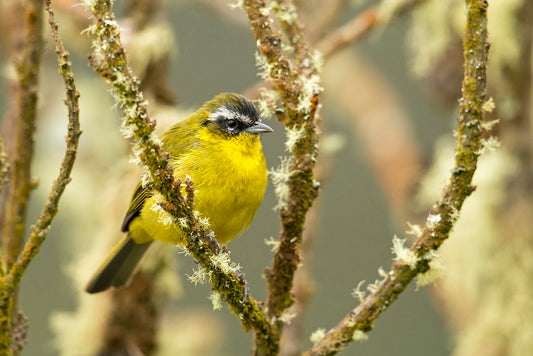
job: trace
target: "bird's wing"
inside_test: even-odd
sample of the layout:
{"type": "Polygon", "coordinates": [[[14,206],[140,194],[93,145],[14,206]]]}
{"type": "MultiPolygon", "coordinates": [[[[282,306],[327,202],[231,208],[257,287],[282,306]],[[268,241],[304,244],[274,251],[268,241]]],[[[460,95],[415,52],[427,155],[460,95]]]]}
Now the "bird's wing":
{"type": "Polygon", "coordinates": [[[151,188],[147,186],[143,187],[142,181],[141,183],[140,181],[136,188],[132,198],[127,212],[123,221],[121,230],[127,233],[129,225],[133,219],[139,215],[145,201],[151,196],[153,192],[151,188]]]}
{"type": "MultiPolygon", "coordinates": [[[[186,120],[181,121],[174,125],[166,132],[162,136],[162,148],[170,154],[171,159],[176,160],[180,155],[189,151],[193,148],[197,148],[199,144],[197,138],[196,132],[201,126],[201,122],[198,118],[193,122],[186,120]]],[[[152,196],[154,192],[150,186],[143,187],[141,182],[137,185],[122,225],[122,231],[127,233],[129,225],[140,213],[146,200],[152,196]]]]}

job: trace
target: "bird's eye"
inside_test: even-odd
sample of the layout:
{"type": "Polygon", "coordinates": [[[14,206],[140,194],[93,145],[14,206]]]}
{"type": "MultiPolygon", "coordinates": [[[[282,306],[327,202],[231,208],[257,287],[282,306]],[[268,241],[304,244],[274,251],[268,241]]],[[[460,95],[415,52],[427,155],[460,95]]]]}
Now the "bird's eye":
{"type": "Polygon", "coordinates": [[[227,127],[231,130],[236,130],[238,128],[239,124],[237,120],[233,119],[229,119],[228,121],[227,119],[227,127]]]}

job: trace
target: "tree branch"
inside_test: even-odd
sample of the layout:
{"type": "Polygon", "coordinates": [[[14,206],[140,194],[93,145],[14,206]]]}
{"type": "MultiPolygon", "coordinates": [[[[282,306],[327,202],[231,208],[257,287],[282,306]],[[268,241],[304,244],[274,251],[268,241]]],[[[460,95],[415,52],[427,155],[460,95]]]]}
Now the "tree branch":
{"type": "MultiPolygon", "coordinates": [[[[8,156],[4,145],[4,141],[2,137],[0,137],[0,198],[2,195],[3,189],[5,185],[9,183],[9,176],[11,167],[10,165],[8,156]]],[[[4,264],[0,254],[0,276],[5,275],[4,268],[4,264]]],[[[1,227],[4,224],[0,224],[1,227]]]]}
{"type": "MultiPolygon", "coordinates": [[[[312,262],[320,229],[321,215],[323,208],[319,197],[308,213],[304,227],[301,252],[302,258],[305,262],[296,272],[294,278],[292,292],[294,294],[295,302],[289,309],[289,313],[294,316],[290,324],[285,326],[283,332],[280,345],[280,355],[289,356],[301,355],[303,341],[306,337],[304,331],[304,322],[306,310],[311,300],[315,293],[315,282],[312,277],[312,262]]],[[[322,150],[317,162],[314,172],[317,179],[323,184],[327,181],[330,175],[335,160],[334,153],[322,150]]]]}
{"type": "Polygon", "coordinates": [[[250,294],[245,295],[245,282],[239,275],[227,252],[221,249],[207,225],[201,223],[193,211],[194,190],[192,180],[186,179],[185,183],[186,197],[181,194],[182,180],[174,178],[172,166],[168,162],[169,156],[162,149],[154,133],[155,123],[148,115],[147,104],[139,87],[139,81],[133,74],[127,63],[126,54],[120,40],[120,32],[112,11],[112,0],[98,0],[89,3],[94,19],[94,25],[88,29],[95,37],[93,54],[89,59],[92,67],[112,85],[114,97],[125,115],[123,126],[128,135],[135,139],[134,152],[139,152],[139,158],[149,175],[149,184],[167,200],[161,207],[175,218],[184,218],[189,222],[182,230],[186,238],[186,249],[197,262],[204,277],[209,278],[213,288],[228,304],[231,311],[237,315],[246,331],[252,329],[262,338],[273,338],[272,329],[265,317],[259,303],[252,298],[250,294]]]}
{"type": "Polygon", "coordinates": [[[38,74],[42,43],[41,33],[42,17],[42,1],[36,1],[29,7],[27,18],[30,23],[27,36],[26,56],[20,68],[21,104],[19,125],[17,136],[15,170],[12,190],[10,198],[13,205],[9,206],[6,218],[6,226],[11,231],[6,231],[3,237],[8,246],[4,246],[7,262],[6,273],[0,282],[0,355],[19,354],[25,341],[27,323],[22,313],[17,310],[15,318],[14,307],[16,300],[16,292],[21,279],[27,267],[40,248],[46,237],[52,221],[57,212],[59,200],[70,179],[70,174],[76,157],[79,135],[79,119],[78,94],[74,85],[74,78],[68,59],[68,54],[64,49],[58,34],[49,0],[44,3],[49,14],[49,21],[58,56],[59,71],[65,81],[69,122],[67,136],[67,149],[61,165],[59,176],[52,186],[51,192],[35,226],[32,227],[28,242],[24,246],[23,251],[19,254],[23,238],[27,200],[34,184],[31,183],[30,170],[33,153],[33,134],[35,130],[35,118],[36,114],[38,74]],[[21,183],[15,180],[22,179],[21,183]],[[14,213],[18,216],[9,215],[14,213]]]}
{"type": "Polygon", "coordinates": [[[69,54],[65,49],[58,32],[58,27],[54,17],[54,13],[49,0],[45,0],[45,8],[48,13],[48,19],[56,49],[58,61],[59,72],[63,79],[66,93],[66,97],[65,104],[68,110],[68,120],[66,142],[66,151],[60,167],[59,175],[52,185],[51,191],[43,209],[40,214],[36,224],[32,227],[29,239],[9,274],[13,275],[13,283],[18,284],[28,265],[38,252],[48,233],[48,231],[53,219],[57,213],[59,201],[67,185],[71,180],[70,175],[76,158],[79,139],[81,132],[79,122],[79,94],[76,88],[74,75],[71,68],[71,64],[69,60],[69,54]]]}
{"type": "Polygon", "coordinates": [[[429,264],[434,253],[448,237],[464,201],[475,189],[471,184],[482,143],[480,137],[484,130],[482,126],[482,107],[485,102],[486,90],[486,70],[489,44],[487,34],[487,0],[466,0],[467,8],[467,22],[463,45],[464,57],[464,75],[457,132],[458,139],[455,158],[455,163],[449,183],[445,188],[441,200],[432,207],[421,235],[413,244],[408,253],[416,257],[416,263],[410,266],[403,260],[399,258],[392,264],[391,269],[379,283],[376,291],[365,298],[362,303],[351,311],[304,355],[333,355],[343,349],[361,332],[366,333],[372,329],[375,319],[395,301],[414,277],[429,270],[429,264]]]}
{"type": "MultiPolygon", "coordinates": [[[[320,40],[316,41],[317,34],[311,33],[312,44],[320,52],[324,59],[327,59],[339,51],[351,44],[357,43],[371,33],[374,29],[384,25],[401,16],[408,13],[417,6],[422,4],[427,0],[404,0],[402,1],[389,3],[384,1],[379,5],[370,8],[359,14],[345,24],[337,29],[332,31],[320,40]]],[[[245,91],[250,94],[248,96],[258,96],[260,88],[266,85],[264,81],[259,81],[245,91]]],[[[313,25],[317,20],[319,24],[318,28],[321,29],[328,21],[327,17],[323,20],[318,20],[313,15],[313,25]]],[[[307,30],[314,32],[314,28],[312,27],[307,30]]],[[[289,34],[286,28],[284,33],[289,34]]],[[[327,11],[337,11],[334,9],[327,11]]],[[[268,87],[272,85],[267,83],[268,87]]]]}
{"type": "Polygon", "coordinates": [[[37,184],[31,177],[31,166],[34,148],[34,139],[36,112],[38,97],[39,68],[43,46],[42,33],[42,10],[43,6],[41,0],[33,0],[28,2],[25,13],[25,17],[27,21],[24,50],[21,61],[16,64],[19,88],[17,98],[19,109],[16,119],[15,150],[14,162],[11,171],[9,194],[7,200],[4,220],[5,224],[2,233],[2,260],[5,272],[9,269],[19,254],[23,241],[28,200],[31,192],[37,184]]]}
{"type": "Polygon", "coordinates": [[[0,278],[0,354],[7,355],[20,351],[21,345],[14,344],[12,339],[14,326],[16,322],[15,304],[17,291],[17,286],[12,280],[9,270],[20,252],[24,236],[27,208],[30,193],[35,188],[35,183],[31,177],[31,166],[34,148],[33,136],[35,131],[35,123],[38,95],[39,68],[43,46],[42,33],[42,0],[33,0],[26,2],[24,10],[25,22],[24,48],[21,61],[16,61],[16,67],[18,78],[16,85],[17,107],[16,114],[12,115],[14,132],[13,157],[14,161],[10,173],[10,183],[4,211],[1,241],[0,261],[2,274],[0,278]]]}
{"type": "Polygon", "coordinates": [[[300,73],[304,68],[311,69],[312,62],[307,62],[304,60],[312,58],[307,41],[305,39],[303,29],[297,17],[296,8],[292,0],[279,0],[281,1],[272,2],[273,11],[277,18],[288,42],[293,46],[294,50],[292,55],[293,61],[292,69],[300,73]]]}
{"type": "Polygon", "coordinates": [[[276,251],[272,270],[266,271],[269,287],[269,297],[267,301],[270,316],[279,317],[283,311],[293,302],[290,293],[293,275],[299,261],[299,248],[305,215],[317,193],[316,183],[313,179],[312,170],[316,156],[317,128],[314,117],[318,103],[318,94],[319,88],[312,88],[310,95],[305,98],[303,78],[299,77],[296,69],[294,69],[281,48],[281,40],[271,27],[271,20],[261,12],[266,7],[263,1],[245,0],[244,5],[262,55],[266,58],[270,66],[270,77],[280,93],[281,101],[285,111],[281,121],[290,130],[302,130],[302,134],[292,148],[293,159],[289,172],[290,177],[288,182],[289,196],[287,202],[281,209],[282,229],[280,239],[280,246],[276,251]],[[303,99],[309,100],[309,105],[304,105],[301,111],[303,99]]]}
{"type": "Polygon", "coordinates": [[[267,15],[270,10],[263,0],[244,0],[244,7],[261,54],[266,61],[266,73],[279,93],[284,112],[278,118],[292,135],[294,139],[289,148],[292,155],[289,169],[286,173],[288,194],[287,201],[283,201],[280,210],[281,229],[278,248],[275,253],[272,268],[265,270],[268,286],[268,295],[266,303],[269,317],[277,326],[277,340],[262,340],[256,337],[255,354],[265,354],[265,344],[278,343],[283,325],[281,316],[294,301],[291,292],[294,275],[300,261],[300,251],[305,217],[318,193],[318,184],[313,178],[313,169],[316,160],[318,141],[318,116],[315,116],[318,105],[318,97],[321,90],[317,65],[302,34],[293,3],[289,0],[280,2],[275,12],[280,21],[285,32],[291,41],[289,45],[294,49],[294,57],[292,61],[287,58],[282,47],[282,40],[280,34],[272,28],[272,19],[267,15]]]}
{"type": "Polygon", "coordinates": [[[344,25],[333,31],[319,41],[316,46],[321,52],[325,58],[330,56],[349,45],[359,41],[371,32],[373,29],[388,23],[392,20],[411,11],[415,7],[427,0],[404,0],[397,2],[389,3],[384,1],[379,5],[370,8],[359,14],[344,25]]]}
{"type": "Polygon", "coordinates": [[[7,154],[5,149],[3,137],[0,137],[0,195],[5,184],[7,184],[9,180],[9,174],[10,166],[7,154]]]}
{"type": "MultiPolygon", "coordinates": [[[[98,350],[96,354],[107,355],[131,353],[133,348],[139,353],[150,355],[156,352],[160,335],[164,333],[159,326],[169,298],[166,283],[160,283],[162,277],[169,268],[167,251],[157,250],[151,256],[149,261],[144,261],[141,268],[134,273],[125,288],[114,288],[110,293],[106,293],[110,312],[104,323],[100,326],[101,330],[98,350]]],[[[129,0],[124,3],[120,21],[127,26],[127,36],[122,38],[122,42],[128,54],[128,63],[139,78],[141,84],[140,89],[149,99],[152,110],[166,104],[175,103],[174,95],[168,84],[169,78],[170,58],[175,42],[167,30],[170,25],[167,18],[168,3],[164,3],[160,0],[129,0]],[[151,39],[165,37],[164,41],[147,40],[148,35],[151,39]]]]}

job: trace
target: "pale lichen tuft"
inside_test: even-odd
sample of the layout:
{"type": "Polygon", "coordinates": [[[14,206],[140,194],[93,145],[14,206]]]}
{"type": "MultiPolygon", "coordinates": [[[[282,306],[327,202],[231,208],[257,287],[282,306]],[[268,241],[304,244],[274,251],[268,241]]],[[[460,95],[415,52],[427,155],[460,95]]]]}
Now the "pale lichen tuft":
{"type": "Polygon", "coordinates": [[[365,299],[366,295],[366,293],[363,289],[362,291],[362,287],[365,282],[364,280],[358,283],[356,287],[352,290],[351,295],[353,297],[359,300],[359,302],[361,302],[365,299]]]}
{"type": "Polygon", "coordinates": [[[234,9],[242,9],[244,4],[243,0],[239,0],[233,3],[229,3],[228,6],[229,8],[234,9]]]}
{"type": "Polygon", "coordinates": [[[305,128],[304,126],[298,127],[296,125],[291,128],[287,128],[286,131],[286,142],[285,140],[286,151],[291,152],[296,144],[304,137],[305,133],[305,128]]]}
{"type": "Polygon", "coordinates": [[[229,253],[221,253],[214,255],[210,256],[210,259],[213,264],[222,270],[222,272],[227,274],[232,273],[237,273],[241,270],[241,266],[231,261],[229,253]]]}
{"type": "Polygon", "coordinates": [[[418,261],[418,258],[414,252],[404,246],[406,240],[398,238],[395,234],[392,241],[393,243],[392,252],[396,255],[395,260],[403,263],[410,267],[411,269],[415,268],[418,261]]]}
{"type": "Polygon", "coordinates": [[[437,225],[442,219],[441,215],[437,214],[436,215],[432,214],[429,214],[426,221],[428,228],[432,229],[436,227],[437,225]]]}
{"type": "Polygon", "coordinates": [[[196,269],[194,269],[192,274],[191,275],[187,275],[188,280],[193,283],[194,283],[196,287],[198,284],[204,284],[208,281],[209,277],[209,273],[205,268],[200,265],[198,265],[196,269]]]}
{"type": "Polygon", "coordinates": [[[480,140],[481,146],[478,152],[479,155],[484,155],[495,151],[500,147],[500,143],[498,139],[493,136],[489,137],[489,138],[480,140]]]}
{"type": "Polygon", "coordinates": [[[423,257],[425,260],[429,260],[429,270],[424,273],[418,274],[416,284],[416,291],[421,287],[432,283],[436,280],[444,275],[445,271],[445,267],[444,263],[440,254],[435,251],[430,251],[423,257]]]}
{"type": "Polygon", "coordinates": [[[280,164],[277,168],[273,168],[268,172],[270,176],[274,186],[274,190],[277,198],[277,205],[272,209],[278,210],[287,204],[289,193],[288,182],[291,176],[290,166],[292,162],[291,157],[280,157],[280,164]]]}
{"type": "Polygon", "coordinates": [[[215,291],[212,291],[208,298],[209,298],[212,304],[213,310],[217,311],[222,309],[222,299],[220,295],[220,294],[215,291]]]}
{"type": "Polygon", "coordinates": [[[257,75],[262,79],[266,81],[270,81],[271,80],[271,76],[270,76],[272,69],[273,68],[271,64],[269,64],[267,58],[261,55],[260,53],[256,52],[255,55],[256,65],[258,68],[258,73],[257,75]]]}
{"type": "Polygon", "coordinates": [[[306,113],[308,113],[310,110],[312,102],[312,98],[317,94],[321,92],[323,89],[320,85],[320,75],[312,75],[310,76],[301,76],[300,79],[303,84],[301,92],[301,96],[297,99],[299,99],[297,110],[306,113]]]}
{"type": "Polygon", "coordinates": [[[277,249],[280,243],[280,241],[276,239],[272,238],[274,237],[269,237],[268,239],[264,239],[264,243],[268,246],[270,246],[271,252],[275,252],[277,249]]]}
{"type": "Polygon", "coordinates": [[[292,320],[296,317],[296,313],[291,312],[287,309],[282,312],[282,313],[278,318],[278,320],[284,324],[289,325],[291,324],[292,320]]]}
{"type": "Polygon", "coordinates": [[[367,286],[367,290],[371,293],[373,294],[377,292],[377,291],[381,286],[383,284],[383,280],[375,280],[375,281],[367,286]]]}
{"type": "Polygon", "coordinates": [[[488,97],[490,98],[484,102],[482,106],[482,110],[486,112],[490,113],[494,110],[496,106],[492,97],[488,97]]]}
{"type": "Polygon", "coordinates": [[[325,329],[323,328],[319,328],[312,333],[310,337],[310,341],[314,344],[316,344],[321,341],[324,337],[326,333],[325,329]]]}
{"type": "Polygon", "coordinates": [[[354,335],[353,333],[352,340],[355,342],[359,342],[367,340],[369,337],[367,336],[369,335],[364,332],[360,330],[355,330],[354,335]]]}
{"type": "Polygon", "coordinates": [[[407,224],[409,228],[410,229],[406,231],[406,234],[411,235],[417,238],[418,238],[422,237],[423,233],[423,231],[420,225],[416,224],[412,224],[409,222],[407,222],[407,224]]]}

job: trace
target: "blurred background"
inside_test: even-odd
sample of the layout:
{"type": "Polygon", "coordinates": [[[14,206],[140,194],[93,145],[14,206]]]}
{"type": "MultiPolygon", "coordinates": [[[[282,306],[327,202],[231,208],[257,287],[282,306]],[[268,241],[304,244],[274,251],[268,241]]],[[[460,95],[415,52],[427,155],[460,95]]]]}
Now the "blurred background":
{"type": "MultiPolygon", "coordinates": [[[[462,72],[461,38],[465,11],[463,1],[417,1],[399,19],[388,5],[380,7],[379,18],[393,21],[372,31],[369,36],[325,57],[323,76],[321,157],[317,169],[323,187],[307,224],[302,294],[309,298],[302,318],[295,321],[296,334],[302,334],[304,351],[310,346],[309,335],[319,328],[329,329],[359,302],[350,293],[361,280],[370,283],[379,278],[378,267],[389,268],[393,235],[407,239],[408,222],[423,223],[427,209],[438,197],[453,163],[453,130],[457,112],[462,72]]],[[[368,340],[350,345],[344,354],[383,355],[525,355],[533,346],[533,303],[531,299],[533,248],[531,201],[531,7],[527,0],[492,0],[489,16],[491,42],[489,92],[497,106],[488,119],[501,119],[487,135],[498,134],[502,147],[483,158],[475,179],[478,189],[466,203],[464,213],[442,253],[447,277],[416,291],[414,284],[377,320],[368,340]]],[[[22,355],[93,355],[101,345],[108,315],[114,307],[111,293],[89,296],[82,289],[111,246],[121,238],[120,228],[129,200],[141,173],[130,160],[130,147],[120,134],[120,113],[114,105],[107,84],[89,68],[90,38],[83,30],[90,24],[87,12],[73,0],[56,0],[57,17],[66,48],[71,53],[80,99],[82,133],[78,159],[48,239],[24,276],[20,296],[22,307],[30,321],[29,342],[22,355]]],[[[256,99],[260,80],[255,63],[256,46],[242,9],[229,9],[227,1],[178,0],[154,1],[130,0],[115,3],[130,61],[140,79],[160,133],[221,91],[233,91],[256,99]]],[[[154,287],[158,316],[157,355],[247,355],[252,347],[252,333],[243,333],[239,320],[224,306],[221,311],[212,311],[209,285],[195,286],[186,279],[196,267],[192,259],[167,246],[164,251],[154,251],[143,268],[158,277],[154,287]]],[[[35,221],[57,170],[64,151],[66,116],[63,85],[57,71],[54,49],[45,26],[46,48],[41,69],[41,89],[33,175],[39,178],[39,187],[32,197],[28,221],[35,221]]],[[[251,228],[229,245],[232,258],[242,266],[254,297],[263,301],[267,293],[262,270],[271,263],[272,253],[265,240],[277,236],[280,229],[271,182],[251,228]]],[[[295,1],[311,42],[316,43],[352,19],[379,5],[379,1],[295,1]]],[[[15,100],[9,85],[15,76],[10,57],[19,44],[20,8],[16,0],[6,0],[0,6],[0,66],[0,117],[5,118],[15,100]]],[[[262,137],[268,167],[277,167],[285,153],[284,126],[268,118],[276,133],[262,137]]],[[[6,142],[9,125],[2,122],[6,142]]]]}

